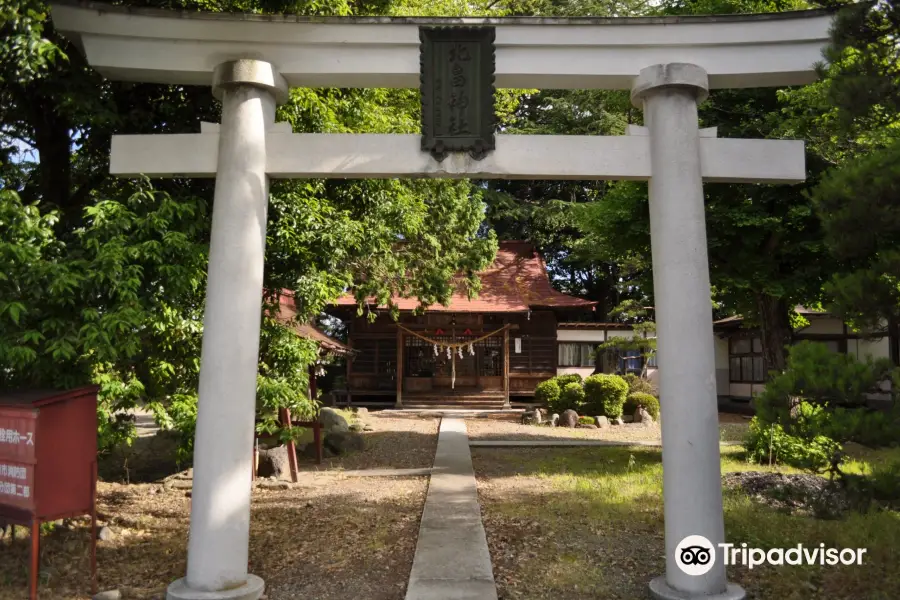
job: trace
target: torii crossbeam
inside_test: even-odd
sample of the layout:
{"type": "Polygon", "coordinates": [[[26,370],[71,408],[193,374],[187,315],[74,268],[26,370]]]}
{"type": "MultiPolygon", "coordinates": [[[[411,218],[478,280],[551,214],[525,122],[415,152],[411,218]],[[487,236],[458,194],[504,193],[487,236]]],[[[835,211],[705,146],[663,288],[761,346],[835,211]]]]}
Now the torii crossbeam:
{"type": "Polygon", "coordinates": [[[718,426],[703,181],[793,183],[806,177],[802,141],[717,139],[714,130],[698,130],[697,107],[711,88],[799,85],[811,82],[832,22],[828,12],[812,11],[766,15],[624,19],[503,18],[499,19],[333,18],[188,13],[101,5],[53,3],[54,27],[80,45],[92,67],[111,79],[172,84],[211,85],[223,104],[221,125],[204,124],[197,135],[114,136],[110,172],[117,175],[216,177],[200,378],[187,576],[169,585],[168,600],[258,599],[264,589],[261,578],[248,574],[250,475],[269,177],[376,178],[401,177],[612,179],[648,180],[662,416],[666,546],[666,575],[650,582],[651,595],[663,599],[737,600],[746,596],[740,587],[727,583],[724,562],[715,560],[702,574],[679,563],[680,543],[701,535],[714,551],[724,540],[718,426]],[[646,128],[632,127],[621,137],[497,136],[496,150],[479,162],[457,153],[439,163],[418,147],[418,136],[294,134],[274,120],[276,103],[286,100],[289,86],[334,87],[418,87],[420,70],[418,27],[425,25],[490,25],[496,29],[496,85],[504,88],[630,89],[634,105],[644,110],[646,128]]]}

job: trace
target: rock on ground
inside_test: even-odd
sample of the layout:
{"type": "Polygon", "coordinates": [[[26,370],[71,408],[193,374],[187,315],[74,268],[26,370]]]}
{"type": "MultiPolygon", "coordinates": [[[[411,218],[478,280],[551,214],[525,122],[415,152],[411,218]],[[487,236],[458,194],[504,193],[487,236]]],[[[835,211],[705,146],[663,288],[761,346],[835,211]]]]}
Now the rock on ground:
{"type": "Polygon", "coordinates": [[[573,428],[577,427],[578,421],[578,415],[575,410],[568,409],[563,412],[559,420],[559,426],[573,428]]]}
{"type": "Polygon", "coordinates": [[[103,526],[99,531],[97,535],[98,539],[102,541],[107,541],[112,540],[115,534],[112,529],[107,526],[103,526]]]}
{"type": "Polygon", "coordinates": [[[608,418],[605,416],[597,416],[593,418],[595,418],[595,422],[598,428],[604,428],[610,425],[608,418]]]}
{"type": "Polygon", "coordinates": [[[324,441],[324,446],[339,456],[351,452],[364,450],[365,442],[359,433],[349,432],[334,432],[326,435],[324,441]]]}
{"type": "Polygon", "coordinates": [[[322,424],[325,433],[340,432],[349,432],[349,424],[345,418],[338,412],[334,409],[327,407],[323,407],[319,413],[319,419],[322,424]]]}
{"type": "Polygon", "coordinates": [[[286,445],[282,445],[269,449],[259,451],[259,461],[257,473],[257,477],[274,477],[280,480],[291,480],[289,457],[288,449],[286,445]]]}
{"type": "Polygon", "coordinates": [[[540,409],[536,409],[533,411],[527,411],[522,414],[521,423],[524,424],[533,424],[540,425],[542,422],[542,415],[540,409]]]}
{"type": "Polygon", "coordinates": [[[92,597],[92,600],[121,600],[122,596],[120,591],[116,589],[99,592],[92,597]]]}
{"type": "Polygon", "coordinates": [[[550,418],[549,423],[551,427],[557,427],[559,423],[560,419],[560,415],[556,413],[553,413],[550,418]]]}
{"type": "Polygon", "coordinates": [[[654,424],[654,420],[652,416],[644,407],[640,406],[635,412],[633,418],[633,423],[639,423],[646,427],[652,426],[654,424]]]}

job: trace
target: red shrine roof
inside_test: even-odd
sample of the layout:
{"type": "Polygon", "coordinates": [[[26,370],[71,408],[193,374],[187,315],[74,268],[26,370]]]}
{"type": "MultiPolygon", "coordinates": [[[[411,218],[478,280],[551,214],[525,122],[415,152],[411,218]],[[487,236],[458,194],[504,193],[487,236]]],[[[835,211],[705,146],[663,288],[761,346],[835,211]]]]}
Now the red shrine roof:
{"type": "MultiPolygon", "coordinates": [[[[477,296],[470,300],[461,284],[453,294],[448,305],[435,304],[428,307],[429,312],[524,312],[534,308],[584,308],[594,306],[595,302],[568,295],[554,289],[550,283],[545,263],[530,243],[519,241],[505,241],[500,243],[494,263],[479,274],[482,286],[477,296]]],[[[419,305],[418,299],[395,296],[393,300],[400,310],[409,311],[416,309],[419,305]]],[[[351,294],[345,294],[334,303],[338,306],[356,306],[356,300],[351,294]]]]}
{"type": "Polygon", "coordinates": [[[331,337],[311,324],[300,324],[290,321],[297,315],[293,293],[288,290],[283,290],[279,297],[280,312],[277,318],[283,322],[288,323],[299,336],[316,342],[322,350],[335,355],[344,355],[352,352],[351,348],[331,337]]]}

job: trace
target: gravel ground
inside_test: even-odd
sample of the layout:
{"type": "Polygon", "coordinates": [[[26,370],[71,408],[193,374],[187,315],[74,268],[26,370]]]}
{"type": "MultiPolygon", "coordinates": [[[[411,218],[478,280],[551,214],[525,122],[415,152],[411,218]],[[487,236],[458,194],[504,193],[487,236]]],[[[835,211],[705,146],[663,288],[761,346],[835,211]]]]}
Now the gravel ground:
{"type": "Polygon", "coordinates": [[[625,441],[660,441],[660,429],[658,424],[648,427],[638,424],[627,424],[598,429],[588,429],[526,425],[516,422],[491,419],[467,419],[466,424],[470,440],[476,440],[531,441],[544,440],[573,439],[577,440],[586,439],[625,441]]]}
{"type": "Polygon", "coordinates": [[[427,468],[432,466],[437,443],[439,420],[433,417],[421,418],[417,416],[403,417],[383,417],[377,412],[360,415],[360,422],[372,427],[373,431],[362,432],[365,442],[366,451],[340,457],[326,458],[321,465],[317,465],[313,459],[300,460],[298,467],[303,471],[346,470],[384,468],[427,468]]]}
{"type": "MultiPolygon", "coordinates": [[[[379,418],[376,413],[362,417],[374,430],[364,433],[366,451],[340,458],[328,459],[321,465],[304,461],[298,484],[290,489],[253,489],[250,550],[250,571],[266,580],[268,600],[286,600],[295,598],[401,600],[404,596],[414,554],[419,522],[427,489],[427,477],[391,478],[354,478],[341,475],[340,469],[431,467],[433,460],[438,422],[434,419],[379,418]]],[[[98,542],[99,590],[118,588],[124,600],[163,600],[167,584],[184,575],[191,499],[185,489],[164,489],[161,484],[100,483],[98,509],[102,523],[112,528],[113,539],[98,542]]],[[[89,521],[75,520],[67,527],[59,527],[42,537],[40,598],[44,600],[89,599],[89,521]]],[[[26,594],[29,545],[26,532],[19,528],[15,542],[0,539],[0,600],[21,600],[26,594]]]]}

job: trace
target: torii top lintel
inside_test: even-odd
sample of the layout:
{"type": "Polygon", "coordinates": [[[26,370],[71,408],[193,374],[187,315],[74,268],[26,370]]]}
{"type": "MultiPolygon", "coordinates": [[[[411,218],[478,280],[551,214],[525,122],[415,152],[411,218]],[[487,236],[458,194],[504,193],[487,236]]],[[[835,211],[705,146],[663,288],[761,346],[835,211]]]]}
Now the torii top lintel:
{"type": "Polygon", "coordinates": [[[813,82],[823,46],[827,43],[832,17],[827,11],[801,11],[775,14],[652,18],[448,18],[368,17],[334,18],[205,13],[122,7],[90,3],[52,2],[54,27],[79,45],[94,68],[110,79],[154,83],[210,85],[214,68],[225,61],[252,57],[272,63],[291,87],[419,87],[419,27],[423,25],[490,25],[496,28],[496,87],[514,88],[573,89],[630,89],[637,73],[648,65],[680,62],[701,65],[708,74],[710,88],[738,88],[798,85],[813,82]]]}

